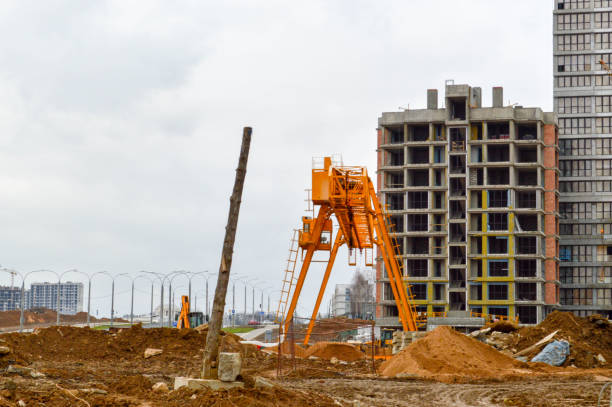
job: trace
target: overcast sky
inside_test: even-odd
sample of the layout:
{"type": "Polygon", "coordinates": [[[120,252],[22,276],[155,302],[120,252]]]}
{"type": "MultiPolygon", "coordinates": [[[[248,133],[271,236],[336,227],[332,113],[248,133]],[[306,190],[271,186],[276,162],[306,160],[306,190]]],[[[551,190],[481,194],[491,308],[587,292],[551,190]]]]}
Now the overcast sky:
{"type": "MultiPolygon", "coordinates": [[[[176,269],[217,271],[243,125],[254,129],[231,273],[253,276],[278,290],[283,273],[292,229],[297,226],[305,208],[304,189],[310,187],[311,157],[340,152],[346,165],[366,165],[373,176],[376,169],[376,126],[380,112],[425,107],[427,87],[443,90],[445,79],[482,87],[484,106],[491,106],[491,86],[504,86],[504,101],[552,110],[552,2],[543,0],[385,1],[177,1],[17,1],[0,2],[0,179],[0,241],[2,266],[24,272],[38,269],[96,271],[137,274],[139,269],[165,273],[176,269]]],[[[311,269],[298,311],[309,314],[321,280],[321,267],[311,269]]],[[[93,313],[108,314],[109,283],[99,276],[92,306],[93,313]]],[[[327,292],[337,283],[349,283],[354,273],[341,251],[327,292]]],[[[118,313],[129,312],[128,279],[117,278],[118,313]]],[[[136,311],[147,312],[149,301],[146,286],[137,290],[136,311]]],[[[27,282],[51,278],[40,274],[29,276],[27,282]]],[[[65,279],[80,280],[77,274],[67,274],[65,279]]],[[[184,279],[176,278],[175,285],[186,286],[184,279]]],[[[241,286],[238,309],[242,310],[243,298],[241,286]]],[[[8,273],[0,281],[8,283],[8,273]]]]}

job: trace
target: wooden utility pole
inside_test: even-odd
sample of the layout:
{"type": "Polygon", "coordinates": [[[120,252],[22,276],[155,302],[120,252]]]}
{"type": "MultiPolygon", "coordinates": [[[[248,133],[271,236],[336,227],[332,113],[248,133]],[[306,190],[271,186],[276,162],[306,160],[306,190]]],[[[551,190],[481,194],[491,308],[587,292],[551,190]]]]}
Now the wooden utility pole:
{"type": "Polygon", "coordinates": [[[211,318],[208,329],[204,354],[203,367],[201,377],[211,379],[217,379],[217,364],[219,347],[220,331],[222,326],[225,302],[232,260],[233,250],[236,232],[242,193],[244,184],[252,131],[251,127],[245,127],[243,130],[242,142],[238,166],[233,191],[230,200],[230,206],[217,282],[214,299],[211,318]]]}

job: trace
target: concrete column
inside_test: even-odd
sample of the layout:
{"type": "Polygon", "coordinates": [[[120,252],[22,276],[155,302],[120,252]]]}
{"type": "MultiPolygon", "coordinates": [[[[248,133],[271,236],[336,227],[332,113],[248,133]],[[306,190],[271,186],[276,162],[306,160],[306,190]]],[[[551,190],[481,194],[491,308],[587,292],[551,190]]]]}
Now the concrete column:
{"type": "Polygon", "coordinates": [[[438,109],[438,90],[436,89],[428,89],[427,92],[427,109],[438,109]]]}
{"type": "Polygon", "coordinates": [[[492,103],[492,107],[496,108],[500,108],[503,107],[503,87],[493,87],[492,90],[492,98],[493,102],[492,103]]]}

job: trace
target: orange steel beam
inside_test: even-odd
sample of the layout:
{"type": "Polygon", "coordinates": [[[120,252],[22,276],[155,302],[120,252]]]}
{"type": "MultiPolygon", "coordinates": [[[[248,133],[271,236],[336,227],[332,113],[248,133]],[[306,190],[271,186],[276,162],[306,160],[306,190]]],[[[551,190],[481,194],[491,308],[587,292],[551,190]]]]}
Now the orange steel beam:
{"type": "Polygon", "coordinates": [[[280,333],[287,332],[287,329],[292,319],[305,279],[307,273],[318,242],[319,242],[325,221],[329,218],[330,210],[329,205],[321,205],[314,226],[311,237],[311,242],[308,246],[306,255],[302,262],[302,266],[300,272],[294,291],[289,309],[281,326],[280,333]]]}
{"type": "Polygon", "coordinates": [[[331,273],[337,252],[339,248],[344,242],[342,231],[338,229],[338,231],[332,250],[331,250],[329,259],[320,289],[313,311],[312,316],[309,323],[304,341],[304,345],[308,344],[310,337],[321,302],[326,288],[327,283],[331,273]]]}
{"type": "Polygon", "coordinates": [[[384,262],[390,265],[390,271],[389,275],[392,285],[395,284],[398,296],[395,297],[402,324],[404,330],[417,331],[416,317],[410,308],[410,305],[407,298],[406,290],[410,288],[404,286],[391,240],[387,230],[384,217],[380,203],[374,192],[372,181],[368,180],[370,191],[370,195],[374,208],[374,212],[376,220],[375,224],[377,228],[377,235],[382,241],[382,248],[384,262]]]}

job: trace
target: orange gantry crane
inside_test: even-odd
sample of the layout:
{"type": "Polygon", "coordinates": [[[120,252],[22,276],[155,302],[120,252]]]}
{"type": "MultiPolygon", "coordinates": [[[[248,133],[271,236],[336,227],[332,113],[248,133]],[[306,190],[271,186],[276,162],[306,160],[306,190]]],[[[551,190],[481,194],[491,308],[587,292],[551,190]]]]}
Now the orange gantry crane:
{"type": "Polygon", "coordinates": [[[378,247],[390,280],[390,284],[397,306],[399,319],[405,332],[418,330],[417,318],[410,285],[404,284],[401,261],[389,229],[386,216],[376,195],[374,187],[365,167],[333,165],[330,157],[324,157],[323,168],[312,168],[312,202],[314,206],[313,215],[318,206],[317,216],[313,218],[303,217],[303,228],[299,232],[299,246],[302,250],[303,258],[299,275],[296,280],[292,274],[296,264],[290,261],[283,284],[277,317],[281,324],[281,332],[287,332],[292,319],[303,285],[315,252],[320,251],[330,252],[326,268],[304,342],[308,343],[330,274],[339,248],[345,243],[349,249],[349,265],[356,264],[356,251],[366,252],[366,266],[372,266],[374,245],[378,247]],[[332,216],[337,219],[339,229],[332,245],[332,216]],[[368,251],[372,255],[369,261],[367,255],[368,251]],[[355,255],[355,261],[351,261],[351,255],[355,255]],[[292,297],[290,294],[294,285],[292,297]]]}

